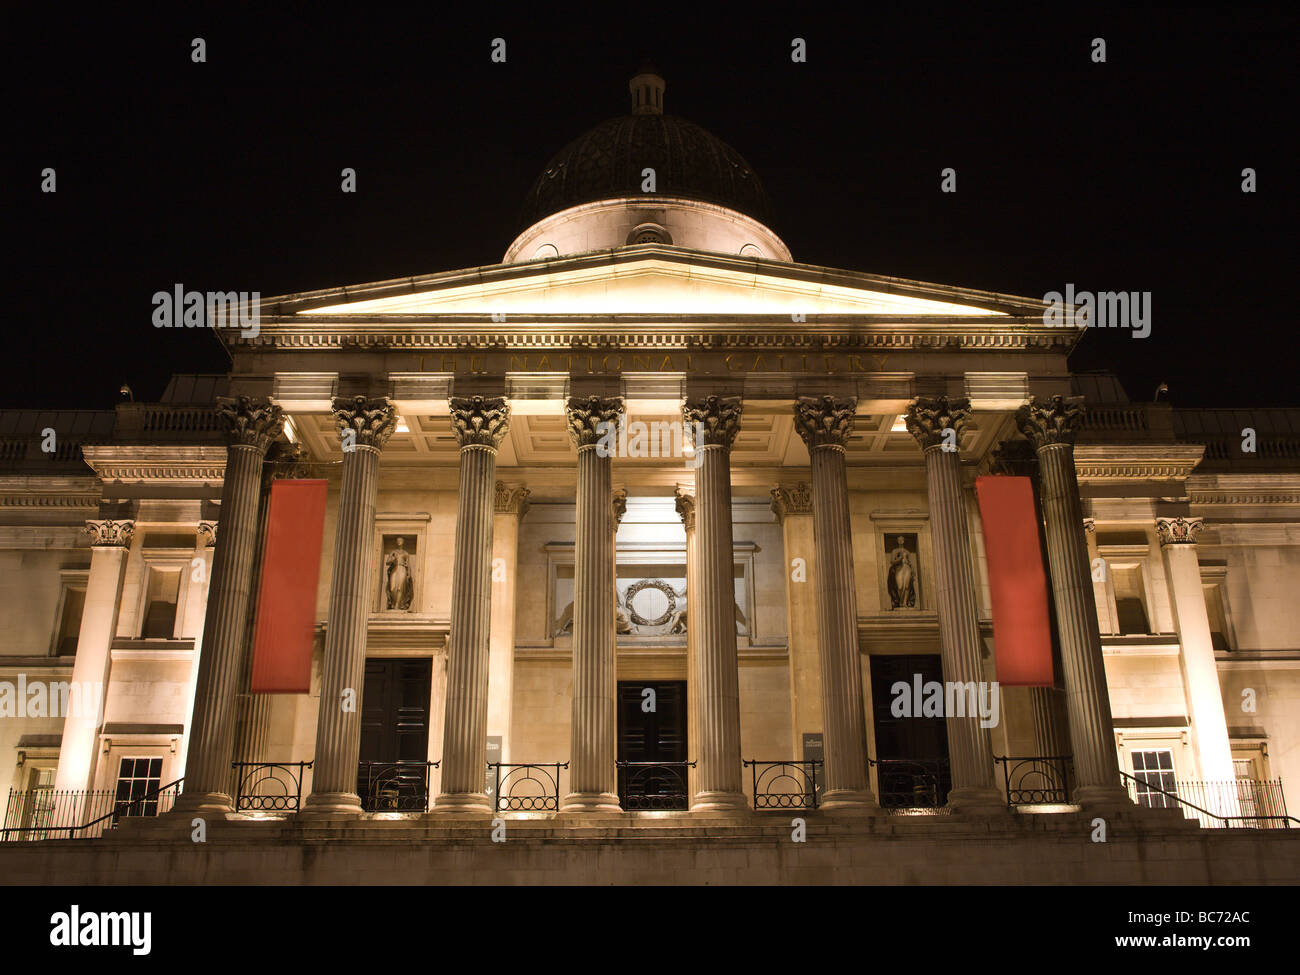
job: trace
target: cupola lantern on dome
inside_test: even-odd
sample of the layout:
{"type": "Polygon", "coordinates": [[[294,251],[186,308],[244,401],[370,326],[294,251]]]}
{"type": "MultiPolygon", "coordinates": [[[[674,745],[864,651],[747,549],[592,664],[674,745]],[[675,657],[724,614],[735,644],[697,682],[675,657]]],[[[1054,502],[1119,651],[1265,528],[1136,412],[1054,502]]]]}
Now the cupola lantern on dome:
{"type": "Polygon", "coordinates": [[[781,239],[769,228],[770,204],[757,174],[736,150],[697,124],[663,113],[664,77],[648,62],[627,82],[632,101],[630,113],[606,120],[573,140],[551,158],[531,188],[522,211],[525,228],[506,251],[506,264],[647,243],[786,261],[793,259],[781,239]]]}

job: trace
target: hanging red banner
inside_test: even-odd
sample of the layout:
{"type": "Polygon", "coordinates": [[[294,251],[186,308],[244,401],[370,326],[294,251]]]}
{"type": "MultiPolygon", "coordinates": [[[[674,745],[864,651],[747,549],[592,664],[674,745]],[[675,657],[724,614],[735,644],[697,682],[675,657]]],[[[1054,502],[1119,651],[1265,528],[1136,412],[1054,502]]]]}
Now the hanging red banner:
{"type": "Polygon", "coordinates": [[[326,480],[285,480],[273,481],[268,507],[267,528],[259,593],[251,675],[252,693],[309,693],[313,639],[327,491],[326,480]]]}
{"type": "Polygon", "coordinates": [[[1054,682],[1048,592],[1032,486],[1028,477],[983,476],[976,479],[976,492],[982,519],[992,603],[997,679],[1002,686],[1052,686],[1054,682]]]}

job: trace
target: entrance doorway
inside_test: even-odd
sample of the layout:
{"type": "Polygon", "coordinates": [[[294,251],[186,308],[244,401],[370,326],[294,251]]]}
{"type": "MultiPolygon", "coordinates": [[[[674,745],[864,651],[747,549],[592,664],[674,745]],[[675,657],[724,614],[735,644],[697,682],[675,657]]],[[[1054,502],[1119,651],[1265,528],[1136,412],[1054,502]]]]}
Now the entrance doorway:
{"type": "Polygon", "coordinates": [[[361,732],[358,792],[366,811],[425,811],[429,788],[428,750],[431,661],[427,659],[370,659],[366,661],[364,691],[361,709],[361,732]]]}
{"type": "Polygon", "coordinates": [[[886,808],[938,807],[946,804],[951,785],[946,727],[943,717],[925,717],[912,710],[909,717],[896,717],[890,707],[895,698],[894,685],[901,682],[911,690],[918,674],[922,685],[932,681],[943,683],[941,657],[937,655],[872,655],[870,659],[871,686],[876,747],[876,772],[879,803],[886,808]]]}
{"type": "Polygon", "coordinates": [[[619,799],[624,809],[689,809],[687,769],[687,685],[685,681],[620,681],[617,690],[618,737],[617,746],[619,799]]]}

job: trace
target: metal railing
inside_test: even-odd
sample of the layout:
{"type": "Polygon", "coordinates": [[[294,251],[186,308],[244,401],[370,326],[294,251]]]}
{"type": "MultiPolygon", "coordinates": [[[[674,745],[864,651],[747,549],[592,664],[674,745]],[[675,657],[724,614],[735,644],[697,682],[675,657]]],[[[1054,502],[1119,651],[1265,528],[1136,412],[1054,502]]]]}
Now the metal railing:
{"type": "Polygon", "coordinates": [[[1120,770],[1120,775],[1133,803],[1151,808],[1179,808],[1187,819],[1197,820],[1203,828],[1289,828],[1300,825],[1300,820],[1287,814],[1281,780],[1264,781],[1245,779],[1218,781],[1174,780],[1173,792],[1161,787],[1153,776],[1144,778],[1120,770]]]}
{"type": "Polygon", "coordinates": [[[743,765],[751,769],[754,810],[815,809],[818,804],[818,772],[823,763],[821,759],[772,761],[744,760],[743,765]]]}
{"type": "Polygon", "coordinates": [[[937,808],[945,805],[951,786],[951,777],[948,759],[891,759],[877,760],[867,757],[868,766],[876,769],[879,804],[885,809],[937,808]]]}
{"type": "Polygon", "coordinates": [[[670,810],[687,810],[690,806],[687,770],[695,767],[696,762],[648,762],[616,761],[618,794],[622,808],[627,811],[670,810]]]}
{"type": "Polygon", "coordinates": [[[363,761],[358,763],[357,791],[364,812],[398,812],[423,813],[428,811],[430,788],[430,770],[439,766],[440,762],[422,761],[407,761],[387,762],[363,761]]]}
{"type": "Polygon", "coordinates": [[[0,841],[94,838],[118,826],[120,820],[130,817],[154,817],[169,812],[182,789],[183,778],[132,797],[120,794],[115,790],[10,790],[6,810],[4,827],[0,831],[0,841]]]}
{"type": "Polygon", "coordinates": [[[1009,807],[1033,805],[1066,804],[1070,802],[1072,769],[1071,756],[994,756],[994,763],[1002,767],[1004,789],[1009,807]]]}
{"type": "Polygon", "coordinates": [[[237,776],[235,808],[240,811],[297,812],[301,805],[303,771],[312,767],[313,761],[289,763],[231,762],[237,776]]]}
{"type": "Polygon", "coordinates": [[[488,768],[494,771],[494,811],[558,811],[560,770],[569,767],[567,763],[488,763],[488,768]]]}

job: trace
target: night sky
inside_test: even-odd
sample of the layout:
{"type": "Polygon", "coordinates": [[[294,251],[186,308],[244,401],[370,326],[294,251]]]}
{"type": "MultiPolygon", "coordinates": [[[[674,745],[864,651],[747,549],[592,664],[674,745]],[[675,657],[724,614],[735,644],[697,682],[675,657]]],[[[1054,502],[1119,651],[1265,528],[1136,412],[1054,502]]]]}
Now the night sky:
{"type": "Polygon", "coordinates": [[[618,4],[619,18],[572,13],[569,6],[481,6],[481,19],[454,19],[438,4],[405,10],[361,5],[326,13],[233,20],[228,13],[172,11],[148,20],[127,11],[92,20],[59,8],[4,15],[11,118],[3,196],[10,280],[0,406],[110,408],[125,381],[140,401],[158,398],[171,372],[225,372],[229,359],[208,332],[151,327],[151,295],[158,290],[258,290],[265,296],[496,263],[517,231],[523,198],[549,156],[590,126],[628,109],[627,80],[646,57],[666,76],[665,110],[705,126],[740,151],[765,181],[780,233],[797,261],[1030,296],[1075,288],[1152,292],[1152,335],[1139,341],[1126,330],[1092,330],[1070,361],[1076,370],[1114,369],[1134,400],[1148,400],[1161,380],[1178,406],[1297,406],[1295,331],[1296,17],[1279,12],[1193,11],[883,14],[866,4],[857,19],[830,20],[792,6],[758,17],[731,3],[708,19],[658,4],[618,4]],[[357,169],[358,193],[340,192],[341,168],[357,169]],[[808,63],[791,63],[792,38],[807,40],[808,63]],[[957,193],[939,192],[944,167],[957,170],[957,193]],[[191,63],[191,38],[205,38],[207,63],[191,63]],[[1242,193],[1242,168],[1257,170],[1258,193],[1242,193]],[[507,63],[490,61],[492,38],[507,40],[507,63]],[[57,170],[57,193],[41,193],[43,168],[57,170]],[[1092,38],[1105,38],[1107,63],[1092,63],[1092,38]]]}

